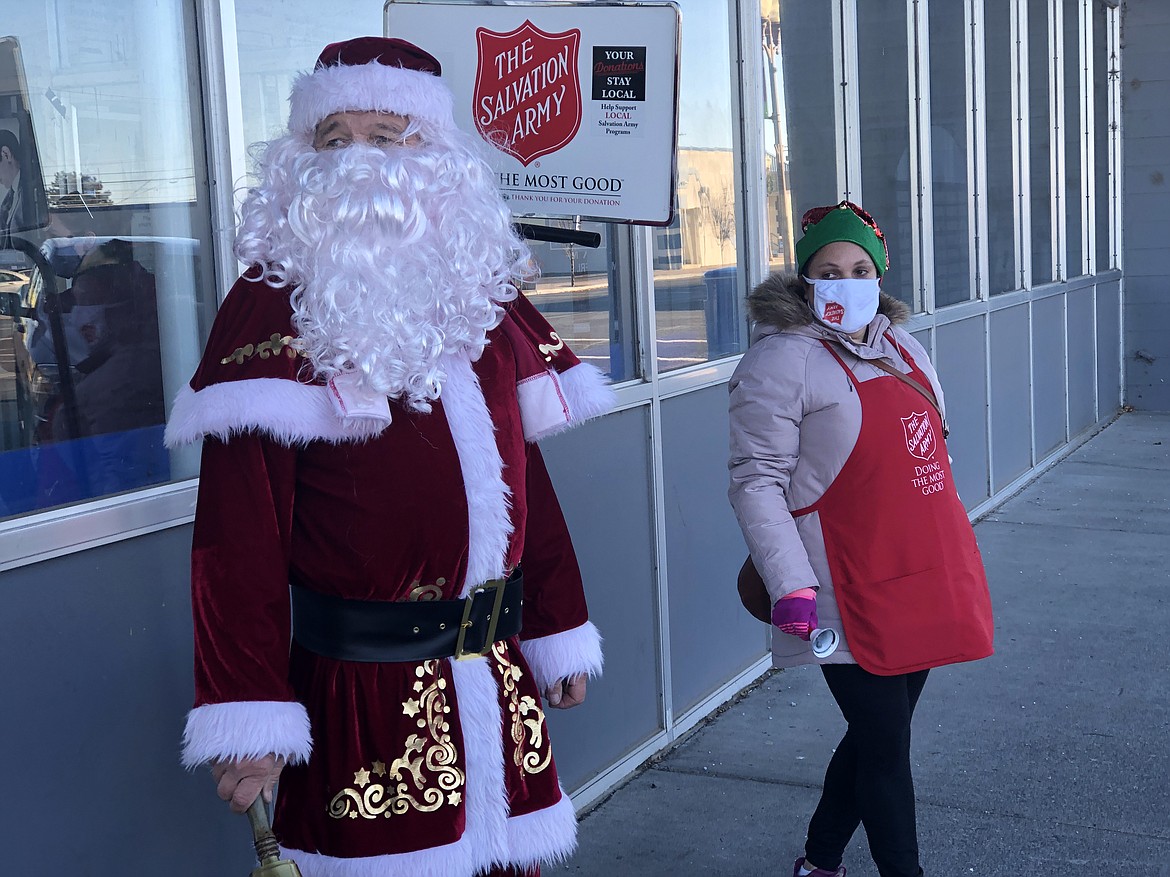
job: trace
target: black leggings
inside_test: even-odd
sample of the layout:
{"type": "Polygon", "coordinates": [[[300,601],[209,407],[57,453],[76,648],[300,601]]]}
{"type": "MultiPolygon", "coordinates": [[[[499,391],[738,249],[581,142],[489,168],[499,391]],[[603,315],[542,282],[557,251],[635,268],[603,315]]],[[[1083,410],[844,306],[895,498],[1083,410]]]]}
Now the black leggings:
{"type": "Polygon", "coordinates": [[[832,872],[839,868],[845,849],[859,824],[864,825],[872,856],[881,877],[918,877],[919,867],[914,794],[910,760],[911,717],[928,675],[926,670],[903,675],[881,676],[871,674],[854,664],[821,665],[825,679],[849,726],[827,768],[821,799],[809,825],[805,857],[818,867],[832,872]]]}

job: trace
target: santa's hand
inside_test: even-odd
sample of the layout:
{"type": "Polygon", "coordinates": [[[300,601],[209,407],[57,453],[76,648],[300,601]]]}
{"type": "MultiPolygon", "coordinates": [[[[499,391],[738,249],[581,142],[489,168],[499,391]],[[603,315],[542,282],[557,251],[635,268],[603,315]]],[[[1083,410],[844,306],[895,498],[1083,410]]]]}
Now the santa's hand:
{"type": "Polygon", "coordinates": [[[228,802],[233,812],[244,813],[259,795],[263,794],[265,802],[271,802],[273,788],[285,763],[285,758],[271,754],[258,759],[244,759],[228,762],[212,762],[211,771],[217,785],[217,793],[221,799],[228,802]]]}
{"type": "Polygon", "coordinates": [[[550,708],[567,709],[580,705],[586,697],[587,677],[584,673],[556,680],[547,687],[544,694],[550,708]]]}

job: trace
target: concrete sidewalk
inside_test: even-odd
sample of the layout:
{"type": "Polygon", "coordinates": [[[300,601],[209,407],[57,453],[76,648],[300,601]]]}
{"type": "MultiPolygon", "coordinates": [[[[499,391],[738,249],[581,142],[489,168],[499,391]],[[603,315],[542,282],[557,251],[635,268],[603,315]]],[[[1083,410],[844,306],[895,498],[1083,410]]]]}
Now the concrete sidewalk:
{"type": "MultiPolygon", "coordinates": [[[[928,876],[1025,875],[1032,877],[1170,877],[1170,496],[1170,414],[1130,414],[1120,418],[976,525],[987,568],[996,612],[997,655],[985,661],[933,670],[915,716],[913,752],[922,861],[928,876]]],[[[778,875],[788,877],[818,796],[824,769],[845,725],[815,667],[772,673],[587,814],[581,823],[579,851],[570,863],[545,875],[778,875]]],[[[860,830],[845,857],[850,877],[877,877],[860,830]]]]}

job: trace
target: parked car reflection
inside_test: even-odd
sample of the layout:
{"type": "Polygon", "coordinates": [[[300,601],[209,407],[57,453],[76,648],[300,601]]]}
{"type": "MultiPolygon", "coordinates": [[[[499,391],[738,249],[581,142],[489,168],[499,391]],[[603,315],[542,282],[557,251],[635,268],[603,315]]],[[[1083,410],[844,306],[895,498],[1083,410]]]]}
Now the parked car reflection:
{"type": "Polygon", "coordinates": [[[6,352],[0,325],[0,378],[11,388],[1,396],[0,517],[134,489],[170,480],[170,461],[162,442],[166,412],[156,272],[164,265],[192,277],[199,243],[183,238],[85,238],[51,238],[40,247],[40,257],[21,289],[10,292],[2,309],[11,324],[11,357],[6,352]]]}

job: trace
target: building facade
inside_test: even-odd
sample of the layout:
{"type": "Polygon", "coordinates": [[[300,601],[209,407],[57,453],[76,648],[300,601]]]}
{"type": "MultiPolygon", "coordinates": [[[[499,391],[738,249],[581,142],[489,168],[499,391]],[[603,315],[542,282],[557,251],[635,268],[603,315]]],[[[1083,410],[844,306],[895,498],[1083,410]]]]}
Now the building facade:
{"type": "MultiPolygon", "coordinates": [[[[884,227],[892,252],[884,289],[912,306],[911,330],[932,354],[946,391],[956,483],[971,515],[979,515],[1116,415],[1123,405],[1170,408],[1165,180],[1168,9],[1155,0],[683,0],[676,220],[667,229],[573,222],[603,236],[600,249],[537,244],[543,274],[529,295],[578,354],[610,374],[620,399],[617,411],[544,445],[584,570],[594,620],[606,636],[608,671],[580,710],[549,716],[564,784],[584,807],[768,668],[768,632],[739,607],[732,582],[746,551],[726,499],[726,383],[748,341],[744,294],[771,271],[790,270],[802,211],[848,198],[864,205],[884,227]]],[[[0,129],[15,137],[23,182],[6,170],[0,190],[24,204],[0,251],[0,630],[10,712],[0,736],[14,757],[0,809],[14,873],[42,873],[46,859],[93,862],[92,873],[147,873],[162,860],[171,874],[244,873],[251,862],[245,822],[227,813],[206,777],[186,775],[178,765],[179,735],[192,698],[188,558],[199,455],[162,448],[166,410],[194,368],[218,304],[240,269],[231,253],[234,205],[250,169],[249,145],[282,132],[292,75],[310,66],[325,42],[384,31],[379,0],[265,3],[254,0],[28,0],[5,11],[0,49],[0,129]],[[85,288],[101,265],[119,282],[97,291],[85,288]]]]}

